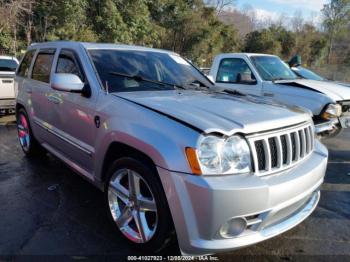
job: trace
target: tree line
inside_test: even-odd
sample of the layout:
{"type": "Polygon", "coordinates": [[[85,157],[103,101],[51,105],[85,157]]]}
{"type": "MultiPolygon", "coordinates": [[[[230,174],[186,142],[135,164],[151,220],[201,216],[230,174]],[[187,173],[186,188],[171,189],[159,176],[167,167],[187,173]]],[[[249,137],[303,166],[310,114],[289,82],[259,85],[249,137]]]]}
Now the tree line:
{"type": "Polygon", "coordinates": [[[301,11],[297,10],[291,18],[282,13],[279,18],[273,20],[269,19],[260,19],[253,8],[249,6],[242,11],[232,10],[224,11],[219,15],[219,19],[225,23],[235,25],[239,30],[242,39],[240,49],[241,51],[267,53],[279,55],[286,61],[296,54],[301,56],[304,63],[309,66],[321,66],[330,64],[339,65],[345,67],[350,65],[350,0],[329,0],[315,17],[317,21],[307,20],[304,18],[301,11]]]}
{"type": "Polygon", "coordinates": [[[296,18],[294,28],[277,21],[259,28],[254,25],[254,17],[247,15],[236,9],[229,9],[236,1],[230,0],[125,0],[0,0],[0,52],[18,55],[33,42],[37,42],[57,40],[68,40],[121,43],[141,45],[172,50],[190,59],[198,65],[203,66],[208,66],[215,55],[221,52],[238,52],[242,51],[268,53],[279,55],[286,59],[295,54],[301,54],[304,63],[310,64],[335,63],[350,64],[350,37],[348,33],[350,28],[350,0],[332,0],[322,8],[322,26],[316,26],[311,23],[296,18]],[[242,34],[242,22],[246,18],[251,24],[248,30],[242,34]]]}

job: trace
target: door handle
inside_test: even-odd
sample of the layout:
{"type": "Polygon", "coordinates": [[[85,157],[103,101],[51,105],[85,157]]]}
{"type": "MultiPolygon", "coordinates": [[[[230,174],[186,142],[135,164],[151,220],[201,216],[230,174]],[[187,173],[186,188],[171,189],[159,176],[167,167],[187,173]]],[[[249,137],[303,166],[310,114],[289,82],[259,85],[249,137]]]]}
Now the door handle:
{"type": "Polygon", "coordinates": [[[264,96],[273,97],[275,95],[272,93],[264,93],[264,96]]]}
{"type": "Polygon", "coordinates": [[[49,95],[47,99],[48,99],[48,101],[53,103],[56,104],[60,104],[62,100],[58,97],[54,95],[49,95]]]}

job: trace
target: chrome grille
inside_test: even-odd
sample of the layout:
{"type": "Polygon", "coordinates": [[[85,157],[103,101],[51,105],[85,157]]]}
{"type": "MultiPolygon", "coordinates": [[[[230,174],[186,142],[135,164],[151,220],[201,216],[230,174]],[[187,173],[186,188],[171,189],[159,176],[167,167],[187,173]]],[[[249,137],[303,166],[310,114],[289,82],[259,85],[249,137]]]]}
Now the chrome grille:
{"type": "Polygon", "coordinates": [[[268,175],[291,167],[304,159],[311,154],[314,148],[314,126],[310,123],[304,123],[302,124],[285,129],[264,133],[247,136],[248,141],[252,151],[255,175],[268,175]]]}

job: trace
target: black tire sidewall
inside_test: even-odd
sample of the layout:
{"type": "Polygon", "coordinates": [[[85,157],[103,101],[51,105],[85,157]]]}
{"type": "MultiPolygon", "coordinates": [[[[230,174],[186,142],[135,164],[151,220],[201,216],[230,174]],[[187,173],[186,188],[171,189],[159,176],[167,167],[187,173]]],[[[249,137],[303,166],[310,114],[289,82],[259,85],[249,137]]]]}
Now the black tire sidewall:
{"type": "Polygon", "coordinates": [[[121,158],[113,162],[109,169],[108,169],[104,192],[105,204],[109,219],[120,236],[124,238],[133,246],[139,249],[153,253],[159,251],[172,241],[174,237],[174,233],[172,220],[165,195],[160,181],[156,172],[153,168],[141,161],[133,158],[125,157],[127,158],[121,158]],[[109,207],[108,198],[108,187],[111,178],[116,171],[124,168],[128,168],[138,173],[147,183],[151,190],[156,202],[157,207],[158,223],[156,231],[153,237],[147,243],[135,243],[125,237],[120,231],[113,218],[109,207]]]}

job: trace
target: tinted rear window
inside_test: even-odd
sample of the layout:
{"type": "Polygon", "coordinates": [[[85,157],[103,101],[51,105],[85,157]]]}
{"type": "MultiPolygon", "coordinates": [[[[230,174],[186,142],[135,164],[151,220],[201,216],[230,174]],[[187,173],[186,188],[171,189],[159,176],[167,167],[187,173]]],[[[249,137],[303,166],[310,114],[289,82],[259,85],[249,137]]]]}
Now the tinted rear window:
{"type": "Polygon", "coordinates": [[[47,50],[43,51],[40,51],[36,58],[33,68],[32,75],[32,79],[34,79],[43,82],[49,83],[50,81],[50,76],[52,64],[54,56],[54,50],[47,50]]]}
{"type": "Polygon", "coordinates": [[[20,76],[24,77],[28,77],[29,70],[35,51],[36,50],[29,50],[25,55],[19,67],[18,73],[16,73],[20,76]]]}
{"type": "Polygon", "coordinates": [[[18,64],[17,63],[15,60],[5,59],[0,59],[0,71],[10,71],[14,72],[16,69],[18,64]]]}

